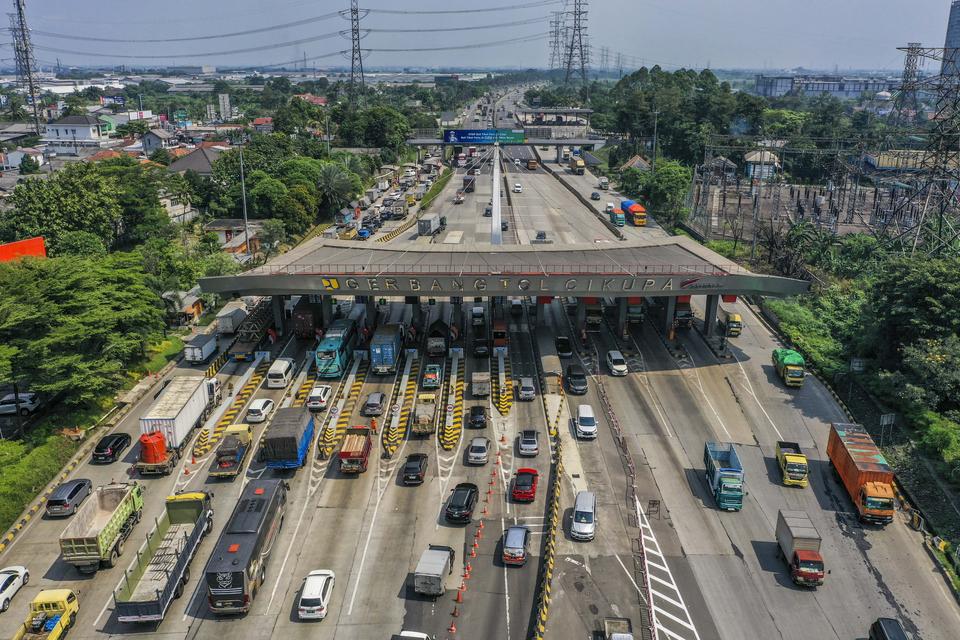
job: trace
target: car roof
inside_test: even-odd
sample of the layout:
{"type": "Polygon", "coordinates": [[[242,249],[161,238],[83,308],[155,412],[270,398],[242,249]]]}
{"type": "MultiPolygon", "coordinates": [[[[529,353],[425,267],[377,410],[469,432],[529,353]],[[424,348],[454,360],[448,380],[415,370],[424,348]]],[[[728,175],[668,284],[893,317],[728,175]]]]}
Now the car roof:
{"type": "Polygon", "coordinates": [[[517,475],[531,475],[538,476],[539,474],[537,470],[532,468],[521,468],[517,470],[517,475]]]}
{"type": "Polygon", "coordinates": [[[305,578],[304,587],[301,594],[301,598],[306,597],[319,597],[322,592],[322,588],[326,581],[334,577],[334,572],[327,570],[314,570],[305,578]]]}
{"type": "Polygon", "coordinates": [[[461,490],[470,490],[477,491],[478,489],[476,484],[470,483],[459,483],[455,486],[454,491],[461,490]]]}
{"type": "Polygon", "coordinates": [[[529,533],[529,529],[526,526],[518,525],[510,526],[505,533],[504,542],[504,546],[521,546],[525,536],[529,533]]]}
{"type": "Polygon", "coordinates": [[[256,408],[261,409],[268,403],[272,403],[273,401],[267,398],[259,398],[261,399],[256,399],[251,402],[249,406],[250,409],[256,408]]]}
{"type": "Polygon", "coordinates": [[[622,353],[618,350],[609,350],[608,352],[608,356],[612,358],[615,357],[623,358],[623,357],[622,353]]]}

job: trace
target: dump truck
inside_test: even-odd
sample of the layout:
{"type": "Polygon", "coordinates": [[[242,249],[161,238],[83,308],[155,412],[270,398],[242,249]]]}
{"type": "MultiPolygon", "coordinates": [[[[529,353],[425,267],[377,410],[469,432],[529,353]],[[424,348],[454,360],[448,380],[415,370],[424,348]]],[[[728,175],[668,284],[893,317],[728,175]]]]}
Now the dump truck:
{"type": "Polygon", "coordinates": [[[821,537],[812,522],[804,511],[789,511],[779,510],[777,519],[776,534],[779,555],[787,562],[793,582],[797,585],[815,587],[823,584],[825,574],[823,558],[820,553],[821,537]]]}
{"type": "Polygon", "coordinates": [[[571,172],[576,175],[584,175],[585,171],[585,164],[582,158],[576,156],[572,156],[569,160],[569,168],[571,172]]]}
{"type": "Polygon", "coordinates": [[[50,589],[39,592],[30,603],[30,609],[26,618],[13,636],[13,640],[58,640],[66,636],[67,632],[75,623],[79,608],[79,601],[78,594],[70,589],[50,589]]]}
{"type": "Polygon", "coordinates": [[[169,496],[165,503],[165,510],[156,521],[155,526],[148,535],[113,595],[118,621],[126,623],[158,623],[162,621],[172,602],[182,595],[190,576],[190,565],[202,540],[212,529],[213,510],[209,492],[197,491],[169,496]]]}
{"type": "Polygon", "coordinates": [[[373,373],[380,375],[395,374],[402,356],[403,332],[401,325],[397,324],[388,324],[380,327],[374,332],[370,345],[370,366],[373,373]]]}
{"type": "Polygon", "coordinates": [[[603,621],[603,636],[604,640],[633,640],[634,638],[631,620],[627,618],[613,617],[606,617],[603,621]]]}
{"type": "Polygon", "coordinates": [[[436,213],[430,213],[424,215],[418,219],[418,236],[431,236],[435,235],[441,231],[440,226],[440,216],[436,213]]]}
{"type": "Polygon", "coordinates": [[[314,419],[303,407],[286,407],[277,410],[266,433],[261,441],[260,459],[268,469],[295,469],[303,466],[312,443],[314,431],[314,419]]]}
{"type": "Polygon", "coordinates": [[[218,348],[218,336],[214,333],[208,334],[200,334],[192,338],[184,347],[184,360],[192,364],[205,362],[211,358],[216,352],[218,348]]]}
{"type": "Polygon", "coordinates": [[[413,575],[414,592],[436,598],[444,595],[446,588],[446,579],[452,573],[455,556],[455,550],[448,546],[430,544],[422,554],[419,560],[413,575]]]}
{"type": "Polygon", "coordinates": [[[471,392],[474,397],[482,397],[489,396],[491,392],[491,374],[488,372],[481,372],[473,372],[471,378],[471,392]]]}
{"type": "Polygon", "coordinates": [[[836,478],[842,483],[851,498],[861,520],[869,523],[886,525],[893,520],[894,510],[894,473],[871,437],[860,424],[832,423],[828,439],[827,454],[836,478]]]}
{"type": "Polygon", "coordinates": [[[619,208],[614,208],[609,214],[610,223],[615,226],[620,227],[625,226],[625,222],[626,218],[623,210],[619,208]]]}
{"type": "Polygon", "coordinates": [[[772,361],[778,375],[787,387],[802,387],[805,377],[805,361],[802,355],[795,351],[790,349],[774,349],[772,355],[772,361]]]}
{"type": "Polygon", "coordinates": [[[370,452],[372,448],[371,428],[363,426],[354,426],[347,429],[341,448],[338,454],[340,473],[355,474],[363,473],[367,469],[370,452]]]}
{"type": "Polygon", "coordinates": [[[798,443],[786,441],[778,441],[776,445],[776,456],[782,475],[783,483],[787,485],[804,487],[808,486],[808,464],[806,456],[802,452],[798,443]]]}
{"type": "Polygon", "coordinates": [[[143,505],[143,486],[139,482],[126,483],[114,483],[98,487],[94,491],[94,495],[80,506],[58,540],[64,562],[74,565],[79,572],[87,574],[96,572],[101,566],[114,567],[123,551],[125,543],[134,527],[141,520],[143,505]]]}
{"type": "Polygon", "coordinates": [[[245,303],[241,300],[236,300],[227,303],[217,314],[216,319],[218,333],[228,335],[234,334],[248,314],[245,303]]]}
{"type": "Polygon", "coordinates": [[[719,508],[731,511],[738,511],[742,509],[745,475],[735,447],[733,443],[713,442],[706,442],[704,450],[704,462],[708,486],[719,508]]]}
{"type": "Polygon", "coordinates": [[[432,393],[418,393],[416,399],[412,416],[411,433],[416,436],[433,435],[435,428],[435,418],[437,406],[436,394],[432,393]]]}
{"type": "Polygon", "coordinates": [[[175,468],[194,429],[202,425],[212,410],[222,401],[222,389],[218,379],[193,375],[174,377],[140,420],[140,452],[135,467],[143,475],[158,474],[167,475],[175,468]]]}
{"type": "Polygon", "coordinates": [[[235,478],[240,472],[247,455],[252,445],[253,430],[251,425],[239,423],[229,426],[224,430],[220,444],[216,450],[209,474],[210,477],[221,478],[235,478]]]}

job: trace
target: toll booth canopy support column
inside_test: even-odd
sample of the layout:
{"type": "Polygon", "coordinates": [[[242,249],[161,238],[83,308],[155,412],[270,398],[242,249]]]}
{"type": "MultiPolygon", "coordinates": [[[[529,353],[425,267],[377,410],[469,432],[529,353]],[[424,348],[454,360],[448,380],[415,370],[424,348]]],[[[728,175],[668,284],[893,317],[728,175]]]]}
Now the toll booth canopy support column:
{"type": "Polygon", "coordinates": [[[275,328],[279,337],[285,335],[285,324],[284,309],[287,296],[274,295],[272,298],[272,309],[275,328]]]}
{"type": "Polygon", "coordinates": [[[586,305],[583,298],[577,298],[576,317],[576,322],[575,327],[578,332],[584,332],[586,324],[586,305]]]}
{"type": "Polygon", "coordinates": [[[673,295],[666,298],[666,310],[663,329],[664,331],[664,335],[669,337],[673,328],[674,319],[676,310],[676,299],[673,295]]]}
{"type": "Polygon", "coordinates": [[[716,330],[717,324],[717,314],[719,302],[719,295],[706,295],[706,307],[704,321],[704,334],[707,336],[713,336],[716,330]]]}
{"type": "Polygon", "coordinates": [[[375,296],[371,295],[366,297],[365,302],[366,306],[367,326],[372,328],[377,325],[377,301],[375,296]]]}
{"type": "Polygon", "coordinates": [[[626,297],[621,297],[616,299],[617,303],[617,328],[618,336],[622,337],[627,335],[627,322],[628,300],[626,297]]]}
{"type": "Polygon", "coordinates": [[[329,327],[333,320],[333,312],[334,300],[333,296],[326,295],[321,297],[321,319],[322,327],[325,329],[329,327]]]}

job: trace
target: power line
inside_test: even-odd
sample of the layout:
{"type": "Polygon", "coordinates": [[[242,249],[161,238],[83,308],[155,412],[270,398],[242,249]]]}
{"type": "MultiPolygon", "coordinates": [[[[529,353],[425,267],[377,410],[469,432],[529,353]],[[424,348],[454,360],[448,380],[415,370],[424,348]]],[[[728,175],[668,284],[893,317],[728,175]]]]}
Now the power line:
{"type": "Polygon", "coordinates": [[[545,22],[549,19],[545,17],[540,17],[523,20],[493,24],[464,27],[456,27],[439,29],[433,28],[390,29],[384,29],[372,28],[361,30],[367,33],[420,33],[427,32],[431,33],[440,32],[468,31],[510,27],[545,22]]]}
{"type": "Polygon", "coordinates": [[[548,38],[550,34],[535,35],[468,45],[462,45],[442,47],[410,48],[382,48],[364,49],[364,52],[381,53],[408,52],[421,52],[444,51],[474,49],[491,47],[500,45],[543,40],[548,38]]]}
{"type": "Polygon", "coordinates": [[[464,14],[505,11],[523,9],[558,4],[564,0],[538,0],[540,1],[512,5],[474,9],[452,10],[400,10],[378,9],[367,9],[368,13],[402,15],[431,15],[454,14],[464,14]]]}

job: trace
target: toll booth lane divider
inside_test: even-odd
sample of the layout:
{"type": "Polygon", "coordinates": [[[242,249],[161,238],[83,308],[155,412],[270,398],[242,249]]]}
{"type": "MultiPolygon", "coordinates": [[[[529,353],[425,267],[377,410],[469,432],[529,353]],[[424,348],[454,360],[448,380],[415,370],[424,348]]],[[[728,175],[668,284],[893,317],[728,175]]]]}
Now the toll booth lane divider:
{"type": "Polygon", "coordinates": [[[454,365],[452,372],[453,379],[449,380],[446,417],[439,438],[442,449],[449,451],[455,448],[462,434],[463,422],[463,400],[464,392],[465,358],[456,353],[453,357],[454,365]],[[453,390],[453,401],[450,402],[449,389],[453,390]]]}
{"type": "Polygon", "coordinates": [[[312,362],[307,364],[308,370],[306,377],[296,393],[291,406],[300,407],[304,406],[307,398],[317,379],[316,372],[316,368],[312,362]]]}
{"type": "Polygon", "coordinates": [[[369,368],[369,360],[357,351],[357,358],[354,362],[353,369],[347,381],[349,388],[348,395],[336,415],[331,417],[321,436],[321,451],[324,457],[330,457],[338,445],[345,433],[358,400],[369,368]]]}
{"type": "Polygon", "coordinates": [[[207,429],[202,429],[193,448],[193,457],[200,457],[206,454],[216,445],[225,429],[236,422],[238,416],[242,411],[251,397],[263,382],[270,365],[268,361],[261,361],[255,368],[252,374],[235,397],[231,405],[222,415],[215,425],[211,434],[207,429]]]}
{"type": "Polygon", "coordinates": [[[394,384],[390,407],[390,417],[382,429],[381,442],[384,454],[388,457],[392,457],[398,448],[405,432],[401,425],[406,426],[413,395],[415,391],[417,377],[419,373],[419,362],[415,356],[407,355],[404,367],[404,371],[394,384]]]}
{"type": "Polygon", "coordinates": [[[491,359],[491,378],[494,385],[495,403],[502,416],[506,417],[512,408],[514,391],[513,389],[511,360],[508,353],[495,359],[491,359]],[[501,361],[503,365],[503,383],[500,382],[500,365],[501,361]]]}
{"type": "Polygon", "coordinates": [[[561,510],[560,506],[561,488],[561,478],[563,471],[561,441],[556,437],[554,445],[555,455],[551,465],[551,475],[550,496],[548,500],[548,526],[545,531],[544,551],[537,583],[537,593],[535,594],[536,614],[532,636],[533,640],[541,640],[545,637],[550,604],[552,597],[552,581],[556,558],[556,550],[557,536],[561,526],[561,510]]]}

